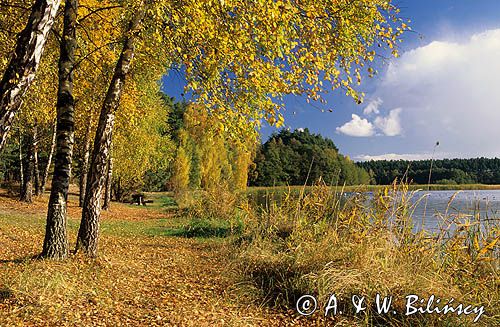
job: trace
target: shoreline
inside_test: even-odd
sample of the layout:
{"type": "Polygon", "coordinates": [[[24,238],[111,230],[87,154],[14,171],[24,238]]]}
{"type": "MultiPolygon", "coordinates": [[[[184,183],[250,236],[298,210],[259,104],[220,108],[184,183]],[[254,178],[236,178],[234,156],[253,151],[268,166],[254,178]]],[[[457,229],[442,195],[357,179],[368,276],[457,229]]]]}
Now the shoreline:
{"type": "MultiPolygon", "coordinates": [[[[500,184],[433,184],[429,185],[415,184],[408,185],[408,190],[413,191],[417,190],[444,191],[453,191],[476,190],[500,190],[500,184]]],[[[337,188],[338,191],[351,192],[366,192],[382,190],[387,187],[392,189],[393,185],[357,185],[343,186],[339,185],[330,187],[337,188]]],[[[304,186],[300,186],[251,186],[246,189],[245,193],[250,193],[264,191],[282,191],[290,189],[292,191],[298,191],[304,188],[304,186]]],[[[313,186],[305,186],[306,191],[313,186]]]]}

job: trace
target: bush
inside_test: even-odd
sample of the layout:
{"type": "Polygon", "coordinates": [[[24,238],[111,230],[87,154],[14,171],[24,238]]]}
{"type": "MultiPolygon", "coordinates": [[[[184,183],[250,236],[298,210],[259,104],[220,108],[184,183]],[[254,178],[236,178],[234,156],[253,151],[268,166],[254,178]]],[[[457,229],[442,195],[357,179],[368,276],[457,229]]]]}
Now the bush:
{"type": "Polygon", "coordinates": [[[445,185],[455,185],[458,183],[455,180],[451,179],[443,179],[436,181],[436,184],[445,185]]]}
{"type": "Polygon", "coordinates": [[[181,203],[186,209],[182,214],[187,216],[189,220],[185,225],[171,234],[179,236],[190,237],[224,237],[241,234],[244,228],[243,222],[246,218],[246,202],[244,198],[233,192],[230,192],[225,185],[208,190],[202,190],[180,193],[176,194],[177,201],[181,203]]]}
{"type": "Polygon", "coordinates": [[[188,223],[180,228],[181,229],[174,230],[167,234],[174,236],[180,236],[189,238],[196,237],[204,238],[217,237],[228,237],[228,236],[240,234],[243,228],[243,224],[242,221],[239,221],[234,225],[227,221],[219,220],[195,219],[191,219],[188,223]]]}

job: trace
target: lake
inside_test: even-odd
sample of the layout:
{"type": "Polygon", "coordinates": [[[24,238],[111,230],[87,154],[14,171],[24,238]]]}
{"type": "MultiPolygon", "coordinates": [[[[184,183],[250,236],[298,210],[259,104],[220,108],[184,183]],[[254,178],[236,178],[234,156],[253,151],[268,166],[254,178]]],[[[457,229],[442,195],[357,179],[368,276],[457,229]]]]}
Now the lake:
{"type": "Polygon", "coordinates": [[[414,201],[423,196],[427,196],[427,206],[425,206],[426,200],[422,200],[417,205],[414,212],[415,225],[417,229],[421,228],[423,218],[425,230],[437,230],[442,218],[446,213],[449,218],[460,216],[466,218],[467,215],[478,215],[483,223],[489,222],[498,224],[500,216],[500,190],[474,190],[452,191],[420,191],[415,194],[414,201]]]}
{"type": "MultiPolygon", "coordinates": [[[[420,202],[416,204],[414,212],[412,216],[414,220],[415,230],[421,230],[423,220],[425,230],[432,231],[437,231],[445,215],[450,220],[460,217],[462,222],[469,214],[471,220],[473,215],[478,215],[483,224],[487,223],[499,225],[500,221],[500,190],[447,190],[443,191],[420,191],[416,192],[412,199],[412,203],[416,203],[421,198],[420,202]]],[[[269,191],[264,189],[249,192],[250,199],[256,204],[260,206],[265,206],[269,199],[280,202],[283,195],[286,191],[286,187],[280,190],[274,189],[269,191]]],[[[373,196],[373,192],[366,192],[368,199],[373,196]]],[[[292,190],[292,193],[298,194],[299,190],[292,190]]],[[[347,193],[347,197],[352,196],[354,193],[347,193]]]]}

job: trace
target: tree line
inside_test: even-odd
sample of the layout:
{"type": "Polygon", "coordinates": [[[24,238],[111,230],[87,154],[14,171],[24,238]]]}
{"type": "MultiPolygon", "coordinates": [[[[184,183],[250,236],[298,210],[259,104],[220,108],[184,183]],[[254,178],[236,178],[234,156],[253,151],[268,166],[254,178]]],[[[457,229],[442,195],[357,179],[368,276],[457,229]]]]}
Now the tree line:
{"type": "Polygon", "coordinates": [[[427,184],[430,176],[430,183],[435,184],[472,184],[476,183],[485,184],[500,184],[500,158],[485,158],[460,159],[447,159],[433,160],[431,170],[431,160],[420,160],[416,161],[396,160],[386,161],[388,160],[357,162],[358,166],[368,171],[376,184],[385,185],[392,183],[396,179],[400,180],[404,178],[417,184],[427,184]]]}

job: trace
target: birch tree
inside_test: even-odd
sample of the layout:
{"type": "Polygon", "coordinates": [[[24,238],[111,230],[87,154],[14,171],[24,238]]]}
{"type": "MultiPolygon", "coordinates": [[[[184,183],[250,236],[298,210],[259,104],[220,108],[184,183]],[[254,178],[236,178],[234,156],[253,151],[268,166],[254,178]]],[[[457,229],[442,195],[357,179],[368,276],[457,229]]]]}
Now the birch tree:
{"type": "Polygon", "coordinates": [[[63,33],[60,44],[59,75],[59,84],[57,96],[57,122],[55,163],[50,196],[49,200],[45,235],[42,256],[57,259],[64,259],[68,253],[68,244],[66,227],[67,205],[68,192],[71,174],[74,137],[74,109],[75,103],[73,93],[73,82],[75,63],[75,51],[77,46],[76,33],[78,6],[78,0],[65,0],[63,33]]]}
{"type": "Polygon", "coordinates": [[[141,23],[144,13],[143,8],[140,8],[138,13],[132,18],[127,29],[125,41],[111,81],[100,114],[91,159],[86,191],[82,213],[82,217],[78,233],[76,251],[82,250],[86,254],[90,256],[97,255],[99,232],[99,222],[102,205],[102,195],[111,144],[116,112],[119,106],[125,81],[130,69],[132,60],[135,52],[135,44],[140,28],[141,23]]]}
{"type": "Polygon", "coordinates": [[[22,102],[22,97],[28,89],[34,78],[37,70],[51,29],[60,4],[60,0],[36,0],[33,6],[27,23],[24,29],[20,34],[17,40],[16,46],[0,82],[0,152],[4,148],[6,140],[14,118],[18,112],[22,102]]]}

